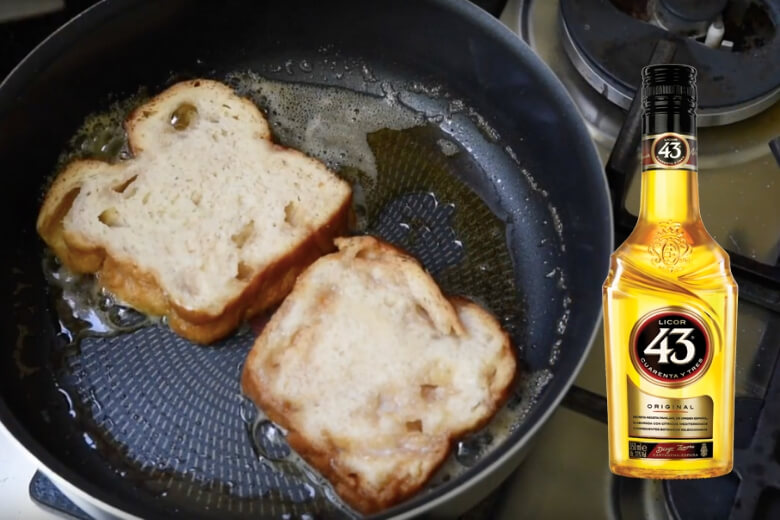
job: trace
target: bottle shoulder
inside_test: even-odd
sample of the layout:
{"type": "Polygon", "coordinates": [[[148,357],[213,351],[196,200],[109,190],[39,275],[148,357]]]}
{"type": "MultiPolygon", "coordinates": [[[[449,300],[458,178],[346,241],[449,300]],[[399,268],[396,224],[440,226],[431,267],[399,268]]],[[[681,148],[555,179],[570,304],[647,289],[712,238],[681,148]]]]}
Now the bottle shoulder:
{"type": "Polygon", "coordinates": [[[728,253],[714,240],[700,223],[689,225],[670,223],[648,223],[640,222],[631,234],[611,255],[609,273],[605,286],[626,277],[635,278],[639,277],[685,284],[703,289],[707,288],[714,289],[732,287],[736,288],[736,284],[731,273],[728,253]]]}

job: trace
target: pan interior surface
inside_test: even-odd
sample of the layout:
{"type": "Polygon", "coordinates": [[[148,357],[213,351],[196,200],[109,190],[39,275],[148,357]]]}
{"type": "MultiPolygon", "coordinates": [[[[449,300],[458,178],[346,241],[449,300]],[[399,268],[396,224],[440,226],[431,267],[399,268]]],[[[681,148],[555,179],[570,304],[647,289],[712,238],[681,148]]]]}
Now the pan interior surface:
{"type": "MultiPolygon", "coordinates": [[[[62,396],[83,433],[83,441],[111,462],[113,468],[152,494],[169,512],[186,506],[239,516],[301,514],[332,517],[350,513],[321,480],[293,461],[278,429],[268,427],[254,428],[257,414],[238,388],[241,365],[256,336],[250,327],[213,347],[197,347],[178,337],[165,326],[124,307],[98,288],[93,276],[73,276],[49,254],[44,254],[43,271],[51,285],[51,304],[56,310],[62,344],[51,364],[62,396]]],[[[338,87],[269,80],[253,72],[232,72],[223,80],[254,101],[267,113],[277,141],[321,158],[351,183],[355,194],[356,232],[367,232],[400,246],[417,257],[447,293],[473,298],[491,311],[511,335],[519,357],[525,364],[509,403],[486,428],[458,442],[452,455],[430,485],[430,490],[458,476],[499,445],[516,429],[550,376],[554,358],[541,365],[525,361],[524,300],[509,246],[516,235],[510,212],[485,188],[504,189],[485,181],[487,165],[505,161],[503,168],[520,168],[496,143],[496,133],[463,104],[458,113],[450,100],[433,98],[418,84],[413,91],[404,90],[396,80],[383,80],[384,95],[369,95],[338,87]],[[495,214],[482,198],[495,204],[495,214]]],[[[128,112],[147,98],[143,89],[141,94],[114,102],[108,111],[88,116],[59,163],[78,157],[100,158],[109,162],[132,160],[121,124],[128,112]]],[[[550,267],[563,301],[562,321],[568,308],[565,275],[560,267],[550,267]]],[[[554,249],[558,243],[551,228],[549,237],[538,242],[554,249]]],[[[370,69],[354,65],[363,76],[370,69]]],[[[565,332],[565,322],[560,323],[559,337],[565,332]]]]}
{"type": "Polygon", "coordinates": [[[214,347],[197,347],[174,335],[166,326],[133,312],[97,289],[93,279],[67,274],[35,239],[34,222],[43,188],[58,162],[81,156],[130,161],[119,124],[131,106],[182,78],[207,77],[223,80],[257,103],[267,114],[276,140],[320,158],[353,184],[358,230],[387,238],[416,256],[447,293],[471,297],[492,311],[513,338],[521,373],[512,396],[490,426],[455,445],[452,456],[421,495],[388,513],[409,511],[467,481],[525,436],[568,382],[582,358],[598,314],[596,303],[610,242],[602,226],[608,219],[602,179],[584,175],[594,163],[590,146],[556,130],[573,124],[535,71],[521,70],[503,76],[484,68],[490,59],[523,60],[479,26],[471,26],[448,2],[395,8],[393,3],[361,8],[357,2],[343,2],[318,15],[316,6],[268,8],[227,1],[220,17],[202,8],[170,2],[163,8],[132,2],[108,2],[70,25],[93,23],[116,36],[91,56],[76,37],[26,90],[18,107],[9,108],[0,97],[0,135],[6,137],[15,122],[21,150],[33,143],[42,152],[24,163],[5,146],[0,153],[6,164],[36,173],[8,186],[9,206],[19,224],[8,266],[6,312],[15,319],[4,326],[3,375],[4,421],[18,438],[22,430],[32,438],[28,448],[47,465],[93,495],[141,516],[260,517],[344,517],[352,514],[321,481],[293,461],[278,429],[257,426],[257,410],[239,393],[239,372],[256,333],[249,326],[214,347]],[[392,26],[432,15],[448,18],[478,39],[445,48],[438,39],[427,58],[404,48],[386,49],[392,26]],[[132,20],[142,17],[151,29],[142,37],[131,30],[132,20]],[[327,37],[311,21],[319,16],[334,20],[327,37]],[[255,24],[229,14],[229,8],[251,10],[255,24]],[[63,92],[50,96],[43,82],[60,79],[63,92]],[[79,89],[73,77],[79,71],[96,80],[79,89]],[[453,62],[456,50],[468,54],[473,63],[453,62]],[[568,178],[578,159],[583,176],[578,180],[568,178]],[[296,34],[301,48],[280,43],[296,34]],[[124,48],[123,38],[139,40],[135,48],[124,48]],[[556,145],[570,150],[569,156],[555,154],[556,145]],[[63,104],[68,91],[76,97],[67,107],[63,104]]]}

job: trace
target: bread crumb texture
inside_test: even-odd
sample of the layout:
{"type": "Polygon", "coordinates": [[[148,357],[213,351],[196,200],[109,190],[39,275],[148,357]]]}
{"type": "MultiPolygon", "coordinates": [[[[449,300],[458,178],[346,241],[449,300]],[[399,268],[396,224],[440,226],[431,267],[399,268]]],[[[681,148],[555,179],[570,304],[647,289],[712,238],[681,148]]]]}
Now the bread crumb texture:
{"type": "Polygon", "coordinates": [[[134,307],[150,314],[167,315],[174,331],[194,341],[207,343],[229,334],[241,321],[281,301],[291,288],[298,273],[324,253],[333,250],[332,239],[346,230],[351,194],[350,187],[318,161],[302,153],[273,143],[266,118],[251,101],[236,95],[228,86],[215,81],[201,79],[178,83],[134,110],[124,122],[133,158],[114,164],[93,160],[73,160],[56,177],[45,198],[37,222],[38,233],[70,270],[82,273],[96,273],[101,284],[134,307]]]}
{"type": "Polygon", "coordinates": [[[349,504],[365,514],[378,511],[399,503],[421,489],[446,457],[455,438],[483,426],[506,398],[517,367],[508,337],[493,316],[474,303],[461,298],[447,299],[417,261],[386,243],[368,236],[336,239],[339,251],[321,258],[300,275],[294,287],[257,340],[244,366],[241,383],[245,392],[272,419],[288,431],[289,444],[332,482],[337,492],[349,504]]]}

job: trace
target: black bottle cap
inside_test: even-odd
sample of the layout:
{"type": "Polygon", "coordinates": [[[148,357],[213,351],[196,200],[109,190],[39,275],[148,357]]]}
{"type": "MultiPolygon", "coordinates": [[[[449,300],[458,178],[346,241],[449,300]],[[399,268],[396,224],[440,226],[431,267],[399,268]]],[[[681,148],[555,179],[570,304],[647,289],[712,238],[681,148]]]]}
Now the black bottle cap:
{"type": "Polygon", "coordinates": [[[696,80],[697,72],[693,66],[678,64],[648,65],[642,69],[642,105],[645,112],[669,112],[686,111],[690,113],[695,113],[697,102],[696,80]]]}

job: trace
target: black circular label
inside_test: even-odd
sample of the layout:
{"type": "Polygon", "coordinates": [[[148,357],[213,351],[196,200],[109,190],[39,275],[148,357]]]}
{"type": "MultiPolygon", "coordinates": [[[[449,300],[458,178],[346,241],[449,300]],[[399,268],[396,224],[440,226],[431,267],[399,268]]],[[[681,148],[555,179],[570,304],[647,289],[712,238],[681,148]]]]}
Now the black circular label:
{"type": "Polygon", "coordinates": [[[652,160],[655,163],[667,166],[676,166],[687,162],[690,155],[690,149],[686,139],[676,134],[671,133],[664,134],[656,138],[651,148],[652,160]]]}
{"type": "Polygon", "coordinates": [[[703,321],[690,312],[679,309],[665,309],[648,314],[635,326],[631,341],[631,358],[636,368],[643,377],[657,384],[668,386],[682,386],[699,378],[707,369],[711,360],[710,338],[703,321]]]}

